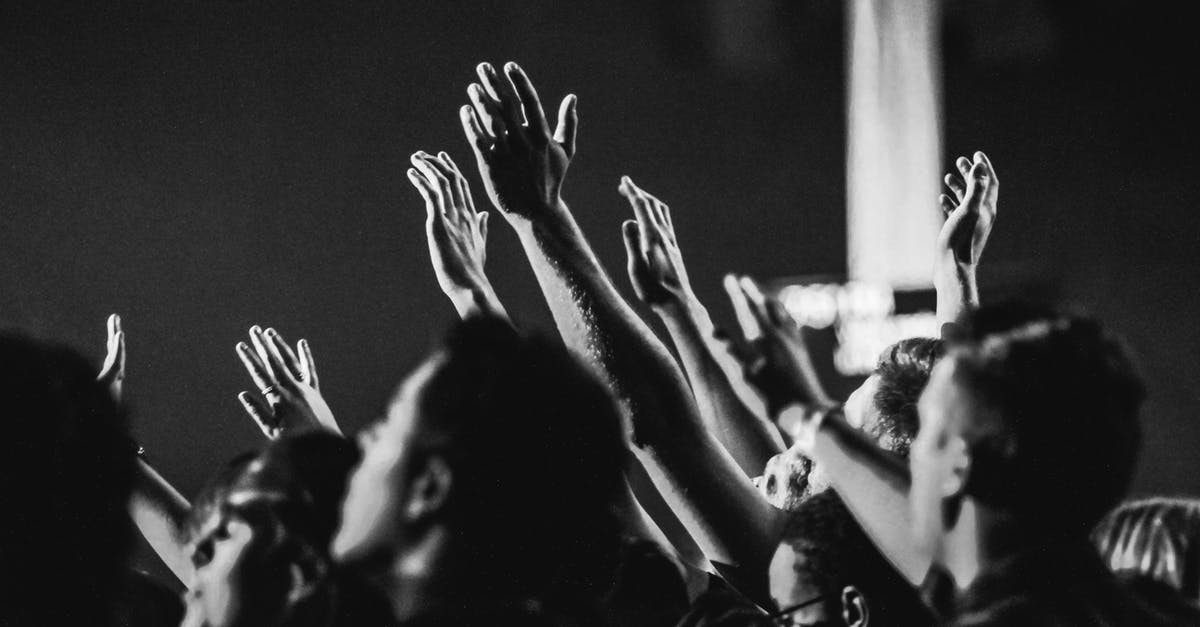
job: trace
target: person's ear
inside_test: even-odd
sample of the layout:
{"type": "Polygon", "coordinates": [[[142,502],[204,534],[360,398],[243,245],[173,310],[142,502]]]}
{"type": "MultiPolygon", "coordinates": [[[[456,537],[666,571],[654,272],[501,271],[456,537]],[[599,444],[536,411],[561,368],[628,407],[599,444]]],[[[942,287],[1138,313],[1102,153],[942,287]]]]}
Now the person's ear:
{"type": "Polygon", "coordinates": [[[329,563],[310,547],[306,545],[298,550],[289,564],[289,585],[287,597],[288,605],[291,606],[312,595],[323,583],[328,573],[329,563]]]}
{"type": "Polygon", "coordinates": [[[943,470],[940,489],[942,498],[950,498],[962,496],[966,489],[972,469],[972,461],[970,449],[965,439],[960,436],[953,436],[948,438],[944,451],[945,463],[943,470]]]}
{"type": "Polygon", "coordinates": [[[865,627],[869,622],[869,610],[867,601],[860,591],[855,586],[846,586],[842,591],[841,597],[842,617],[845,625],[849,627],[865,627]]]}
{"type": "Polygon", "coordinates": [[[410,521],[416,522],[424,519],[440,510],[448,499],[453,481],[452,470],[444,458],[438,455],[430,455],[423,466],[415,476],[408,492],[409,496],[404,509],[405,517],[410,521]]]}

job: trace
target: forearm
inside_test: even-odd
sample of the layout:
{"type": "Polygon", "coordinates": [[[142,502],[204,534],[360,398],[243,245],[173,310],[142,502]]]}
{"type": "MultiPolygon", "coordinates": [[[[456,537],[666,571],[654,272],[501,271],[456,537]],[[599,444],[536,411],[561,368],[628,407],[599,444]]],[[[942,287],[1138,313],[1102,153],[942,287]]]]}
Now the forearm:
{"type": "Polygon", "coordinates": [[[654,311],[663,321],[678,351],[695,397],[700,416],[707,428],[729,452],[748,477],[761,475],[767,460],[785,449],[782,438],[773,424],[749,408],[738,395],[728,375],[718,362],[707,340],[712,335],[713,326],[707,312],[700,303],[692,298],[692,302],[680,302],[654,307],[654,311]]]}
{"type": "Polygon", "coordinates": [[[934,283],[937,296],[936,318],[939,325],[955,322],[966,313],[979,307],[979,296],[975,269],[948,260],[936,271],[934,283]]]}
{"type": "Polygon", "coordinates": [[[134,490],[129,503],[129,512],[136,526],[158,556],[181,582],[187,583],[191,577],[192,566],[186,550],[186,521],[190,513],[190,503],[150,466],[138,459],[134,490]]]}
{"type": "Polygon", "coordinates": [[[762,561],[766,545],[773,549],[771,507],[763,502],[731,457],[702,426],[688,388],[667,350],[619,295],[600,266],[564,205],[555,209],[554,219],[514,224],[565,343],[591,364],[611,389],[628,414],[628,439],[662,495],[711,561],[732,564],[762,561]]]}
{"type": "Polygon", "coordinates": [[[916,551],[912,539],[912,525],[908,501],[909,473],[903,461],[880,448],[834,413],[828,417],[818,430],[811,455],[830,478],[837,492],[882,553],[905,578],[914,584],[923,582],[930,565],[930,559],[916,551]]]}

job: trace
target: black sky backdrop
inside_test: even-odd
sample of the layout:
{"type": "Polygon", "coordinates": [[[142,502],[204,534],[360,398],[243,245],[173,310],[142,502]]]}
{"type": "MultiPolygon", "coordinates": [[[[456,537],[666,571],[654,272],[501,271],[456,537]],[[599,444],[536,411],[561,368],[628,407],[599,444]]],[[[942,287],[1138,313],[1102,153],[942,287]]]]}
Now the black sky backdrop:
{"type": "MultiPolygon", "coordinates": [[[[410,152],[448,150],[474,179],[477,203],[486,204],[456,116],[478,60],[522,62],[551,110],[566,93],[579,94],[580,146],[564,194],[619,287],[629,295],[619,228],[629,209],[615,190],[625,173],[670,203],[693,283],[720,323],[731,321],[719,287],[721,274],[733,270],[764,277],[845,272],[842,4],[833,0],[520,2],[328,3],[197,1],[150,3],[4,2],[0,21],[0,323],[68,342],[101,359],[106,314],[122,314],[130,350],[127,383],[136,433],[159,469],[190,496],[223,460],[261,441],[234,396],[251,386],[232,349],[252,323],[276,326],[288,339],[310,339],[329,404],[350,432],[380,415],[394,386],[455,318],[429,267],[421,202],[403,175],[410,152]]],[[[1200,494],[1200,327],[1200,260],[1200,161],[1197,157],[1197,40],[1174,2],[947,2],[944,35],[946,159],[984,148],[1002,179],[1000,217],[981,271],[985,302],[992,284],[1016,292],[1027,279],[1052,283],[1063,301],[1095,313],[1130,341],[1149,381],[1145,447],[1137,492],[1200,494]]],[[[494,215],[488,267],[502,299],[524,329],[553,329],[516,239],[494,215]]]]}

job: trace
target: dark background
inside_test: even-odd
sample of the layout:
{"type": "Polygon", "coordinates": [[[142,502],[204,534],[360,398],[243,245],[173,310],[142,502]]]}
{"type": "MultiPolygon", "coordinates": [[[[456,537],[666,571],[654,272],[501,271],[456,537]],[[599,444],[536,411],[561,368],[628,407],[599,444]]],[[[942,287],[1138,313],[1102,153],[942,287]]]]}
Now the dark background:
{"type": "MultiPolygon", "coordinates": [[[[625,173],[670,202],[693,282],[720,322],[730,320],[718,279],[730,269],[765,277],[845,272],[843,4],[834,0],[515,2],[354,3],[354,9],[292,2],[2,3],[0,28],[0,321],[103,355],[105,315],[122,313],[129,342],[128,388],[137,434],[158,468],[186,494],[193,494],[217,464],[261,441],[234,396],[251,386],[232,349],[251,324],[275,325],[287,338],[311,340],[327,398],[348,431],[380,415],[392,388],[456,317],[432,277],[422,226],[423,206],[403,175],[411,151],[446,149],[475,176],[456,116],[478,60],[522,62],[551,108],[569,91],[580,95],[580,148],[565,193],[603,262],[628,294],[618,226],[629,210],[614,188],[625,173]]],[[[984,148],[1003,181],[1000,218],[982,270],[983,299],[1036,281],[1105,320],[1135,347],[1150,385],[1145,447],[1136,492],[1200,494],[1197,374],[1200,370],[1198,269],[1197,38],[1175,2],[953,1],[944,5],[945,158],[984,148]]],[[[550,319],[514,237],[497,218],[488,267],[502,299],[523,327],[551,330],[550,319]]]]}

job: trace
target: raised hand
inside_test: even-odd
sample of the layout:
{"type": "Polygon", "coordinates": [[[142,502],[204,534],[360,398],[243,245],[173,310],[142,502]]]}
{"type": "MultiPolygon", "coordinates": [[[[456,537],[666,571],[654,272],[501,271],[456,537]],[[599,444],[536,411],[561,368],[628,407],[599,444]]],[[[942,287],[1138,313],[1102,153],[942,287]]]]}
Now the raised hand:
{"type": "Polygon", "coordinates": [[[308,428],[323,428],[341,433],[331,411],[320,392],[315,364],[307,341],[301,339],[294,351],[273,328],[263,331],[258,325],[250,328],[250,338],[253,348],[245,342],[239,342],[236,347],[239,358],[261,393],[261,397],[244,391],[237,395],[244,409],[259,426],[268,438],[275,438],[286,431],[308,428]]]}
{"type": "Polygon", "coordinates": [[[468,86],[469,105],[464,105],[459,112],[464,131],[475,153],[480,173],[491,202],[509,218],[535,219],[558,207],[562,183],[574,153],[578,121],[575,95],[565,97],[560,106],[556,131],[551,133],[535,88],[517,63],[510,62],[505,65],[503,78],[490,63],[482,63],[476,68],[481,82],[468,86]]]}
{"type": "Polygon", "coordinates": [[[628,272],[636,294],[645,303],[652,306],[681,305],[694,298],[675,235],[669,207],[654,196],[635,185],[629,177],[623,177],[618,191],[629,201],[637,220],[624,222],[622,226],[628,261],[628,272]]]}
{"type": "Polygon", "coordinates": [[[996,218],[999,187],[999,182],[991,163],[983,152],[975,152],[973,161],[961,156],[956,161],[957,173],[948,173],[943,180],[954,197],[942,193],[939,199],[945,222],[938,238],[938,244],[940,261],[946,262],[950,261],[974,269],[977,265],[985,247],[996,218]]]}
{"type": "Polygon", "coordinates": [[[955,165],[957,173],[948,173],[944,180],[953,197],[942,193],[939,200],[945,221],[936,241],[934,279],[937,295],[937,320],[943,324],[955,323],[966,312],[978,307],[979,297],[976,272],[978,264],[994,224],[997,213],[999,182],[989,159],[981,152],[975,152],[973,161],[963,157],[958,158],[955,165]]]}
{"type": "Polygon", "coordinates": [[[745,369],[747,382],[756,387],[765,400],[769,412],[777,419],[785,408],[794,404],[822,406],[833,405],[821,386],[800,329],[778,300],[764,294],[755,282],[748,277],[742,277],[735,283],[736,291],[731,294],[742,331],[742,336],[735,344],[735,354],[742,362],[745,369]]]}
{"type": "Polygon", "coordinates": [[[125,376],[126,356],[125,337],[122,329],[119,315],[113,313],[107,319],[107,331],[106,356],[97,380],[108,387],[115,401],[119,404],[123,399],[123,381],[125,376]]]}

